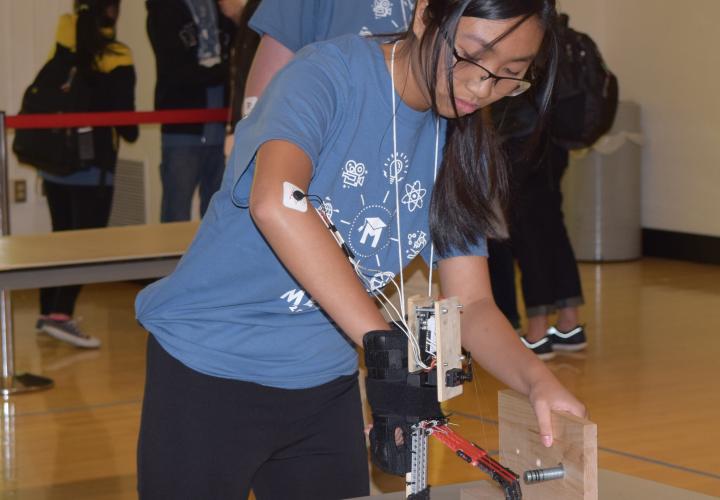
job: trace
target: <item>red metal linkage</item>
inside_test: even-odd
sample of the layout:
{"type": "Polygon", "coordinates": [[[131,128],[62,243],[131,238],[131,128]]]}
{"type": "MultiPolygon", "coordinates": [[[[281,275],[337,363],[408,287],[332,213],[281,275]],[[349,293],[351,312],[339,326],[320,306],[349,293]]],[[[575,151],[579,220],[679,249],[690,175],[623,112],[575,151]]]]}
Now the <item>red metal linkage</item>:
{"type": "Polygon", "coordinates": [[[489,456],[488,452],[456,433],[445,425],[440,425],[432,428],[432,436],[436,438],[462,458],[474,466],[489,470],[510,483],[516,482],[518,478],[514,473],[489,456]]]}

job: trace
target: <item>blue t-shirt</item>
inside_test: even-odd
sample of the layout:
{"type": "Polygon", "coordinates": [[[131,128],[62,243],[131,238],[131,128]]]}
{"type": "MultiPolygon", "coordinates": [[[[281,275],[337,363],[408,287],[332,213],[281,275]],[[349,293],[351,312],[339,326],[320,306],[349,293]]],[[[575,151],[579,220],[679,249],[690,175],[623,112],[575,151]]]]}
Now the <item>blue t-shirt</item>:
{"type": "MultiPolygon", "coordinates": [[[[313,171],[308,193],[323,200],[323,208],[354,253],[373,287],[381,287],[399,272],[398,245],[400,241],[403,267],[420,253],[427,259],[429,248],[428,213],[433,183],[436,136],[442,152],[446,122],[440,118],[438,136],[434,113],[414,111],[397,98],[397,157],[393,157],[391,81],[378,40],[349,36],[305,47],[272,81],[251,115],[236,126],[234,148],[220,190],[215,194],[195,239],[173,273],[140,292],[136,304],[137,318],[173,356],[195,370],[215,376],[292,389],[317,386],[357,370],[356,351],[351,343],[282,265],[253,222],[247,206],[258,148],[265,142],[276,139],[288,141],[300,147],[312,161],[313,171]],[[397,231],[395,183],[398,181],[401,235],[397,231]]],[[[487,255],[483,238],[468,254],[487,255]]]]}
{"type": "Polygon", "coordinates": [[[262,0],[248,25],[260,35],[268,34],[295,53],[301,48],[311,43],[326,40],[348,34],[359,34],[365,36],[375,34],[389,34],[404,31],[411,25],[414,10],[415,0],[262,0]]]}
{"type": "MultiPolygon", "coordinates": [[[[52,175],[39,169],[39,174],[43,179],[53,183],[65,185],[78,186],[99,186],[103,182],[102,171],[99,167],[90,167],[74,172],[65,176],[52,175]]],[[[104,186],[112,186],[114,183],[114,172],[105,172],[104,186]]]]}

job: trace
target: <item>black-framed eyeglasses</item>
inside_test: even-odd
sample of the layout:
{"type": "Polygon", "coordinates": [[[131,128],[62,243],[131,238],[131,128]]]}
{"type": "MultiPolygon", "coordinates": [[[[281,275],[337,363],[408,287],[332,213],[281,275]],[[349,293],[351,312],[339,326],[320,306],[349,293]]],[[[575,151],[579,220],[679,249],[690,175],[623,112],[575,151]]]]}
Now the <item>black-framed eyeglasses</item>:
{"type": "Polygon", "coordinates": [[[494,79],[493,88],[496,93],[505,96],[509,96],[513,97],[521,94],[526,91],[532,86],[532,82],[526,79],[509,77],[504,77],[496,75],[478,63],[469,59],[463,57],[458,54],[457,49],[453,48],[453,55],[456,60],[454,67],[456,69],[463,69],[470,65],[480,69],[484,72],[484,76],[480,79],[483,81],[490,79],[494,79]]]}

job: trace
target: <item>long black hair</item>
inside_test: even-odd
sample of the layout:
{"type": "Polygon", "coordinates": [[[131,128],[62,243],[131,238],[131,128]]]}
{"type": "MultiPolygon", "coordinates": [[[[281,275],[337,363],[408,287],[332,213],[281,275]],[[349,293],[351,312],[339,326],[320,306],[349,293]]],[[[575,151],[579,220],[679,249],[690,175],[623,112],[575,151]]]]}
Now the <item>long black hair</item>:
{"type": "MultiPolygon", "coordinates": [[[[440,255],[446,254],[451,248],[466,250],[482,237],[504,237],[506,230],[502,212],[509,190],[508,172],[496,138],[488,110],[481,110],[471,114],[450,120],[442,164],[433,192],[430,210],[430,228],[433,241],[440,255]]],[[[549,105],[557,63],[557,46],[554,29],[556,16],[555,0],[428,0],[422,19],[426,27],[420,40],[413,40],[412,29],[405,36],[418,45],[421,56],[418,75],[425,83],[432,102],[432,108],[436,112],[437,67],[447,67],[448,92],[454,107],[452,52],[446,48],[454,46],[459,19],[464,16],[490,20],[519,19],[516,23],[490,44],[498,43],[529,18],[537,18],[544,30],[544,39],[534,66],[542,66],[543,81],[536,82],[540,105],[540,113],[543,117],[549,105]]],[[[532,67],[530,74],[537,72],[532,67]]]]}
{"type": "Polygon", "coordinates": [[[77,14],[76,35],[76,58],[78,71],[85,73],[91,72],[97,68],[97,60],[105,54],[114,53],[112,46],[115,40],[113,35],[109,34],[115,26],[116,18],[108,17],[108,10],[112,7],[119,8],[120,0],[75,0],[75,10],[77,14]]]}

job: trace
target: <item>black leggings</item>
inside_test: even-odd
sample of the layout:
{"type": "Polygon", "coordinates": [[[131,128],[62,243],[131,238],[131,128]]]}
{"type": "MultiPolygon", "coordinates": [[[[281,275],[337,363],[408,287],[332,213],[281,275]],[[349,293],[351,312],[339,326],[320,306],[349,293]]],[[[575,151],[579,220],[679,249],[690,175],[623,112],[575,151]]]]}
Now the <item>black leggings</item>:
{"type": "Polygon", "coordinates": [[[192,370],[168,354],[150,334],[147,353],[147,374],[138,448],[138,490],[140,500],[217,500],[246,499],[251,488],[258,500],[335,500],[369,495],[368,466],[357,374],[341,377],[319,387],[299,390],[278,389],[247,382],[213,377],[192,370]]]}
{"type": "MultiPolygon", "coordinates": [[[[59,231],[80,229],[99,228],[107,226],[110,214],[113,196],[113,186],[88,186],[66,185],[45,180],[44,187],[51,218],[53,231],[59,231]]],[[[67,286],[44,288],[40,289],[40,304],[41,314],[62,313],[73,316],[76,301],[81,288],[80,284],[67,286]]]]}
{"type": "Polygon", "coordinates": [[[523,296],[528,317],[551,314],[556,308],[575,307],[583,304],[582,288],[576,260],[566,229],[562,209],[561,179],[568,165],[568,152],[561,147],[551,144],[542,163],[534,171],[532,166],[525,164],[522,168],[529,170],[518,192],[517,202],[514,208],[510,231],[513,251],[521,271],[523,296]]]}

